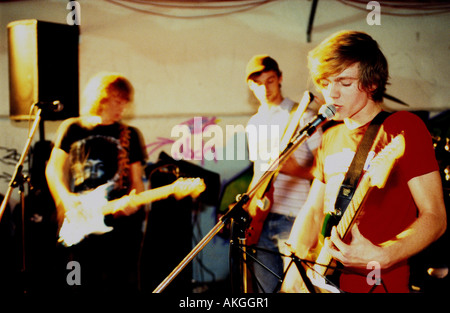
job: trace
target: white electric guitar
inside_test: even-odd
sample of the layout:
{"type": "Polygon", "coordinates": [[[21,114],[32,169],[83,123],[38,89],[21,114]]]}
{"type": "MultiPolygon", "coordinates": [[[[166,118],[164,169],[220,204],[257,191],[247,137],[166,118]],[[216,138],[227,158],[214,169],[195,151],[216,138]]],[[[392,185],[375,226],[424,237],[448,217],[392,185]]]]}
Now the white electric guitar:
{"type": "Polygon", "coordinates": [[[177,200],[190,195],[194,198],[198,197],[206,188],[203,180],[199,178],[180,178],[172,184],[152,189],[136,194],[133,192],[116,200],[108,201],[107,196],[109,190],[114,183],[107,183],[98,187],[91,191],[81,193],[78,195],[79,205],[67,212],[59,233],[59,242],[68,247],[76,244],[80,242],[87,236],[91,234],[103,234],[110,231],[114,228],[104,224],[104,215],[117,213],[131,207],[137,208],[142,205],[169,197],[173,194],[177,200]]]}

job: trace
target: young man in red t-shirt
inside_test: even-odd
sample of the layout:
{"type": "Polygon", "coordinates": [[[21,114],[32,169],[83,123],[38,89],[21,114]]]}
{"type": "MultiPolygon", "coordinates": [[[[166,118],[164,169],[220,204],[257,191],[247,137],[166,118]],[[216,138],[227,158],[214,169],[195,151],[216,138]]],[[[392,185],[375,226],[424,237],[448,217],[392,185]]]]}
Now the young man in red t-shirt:
{"type": "MultiPolygon", "coordinates": [[[[341,239],[335,226],[322,248],[343,266],[338,285],[339,289],[346,292],[408,292],[409,274],[408,259],[422,250],[440,237],[446,229],[446,214],[438,165],[434,155],[431,137],[422,121],[410,112],[399,112],[389,115],[380,128],[376,142],[370,150],[363,172],[369,168],[372,160],[399,134],[404,140],[404,152],[395,163],[383,188],[374,188],[367,195],[354,224],[348,228],[348,235],[341,239]],[[376,283],[369,280],[374,263],[379,270],[376,283]]],[[[287,245],[296,256],[302,259],[308,259],[315,248],[322,228],[325,214],[334,210],[336,197],[360,142],[370,123],[382,110],[380,106],[388,79],[388,67],[387,62],[377,43],[368,34],[344,30],[331,36],[310,52],[308,57],[310,71],[315,84],[321,92],[327,104],[332,104],[337,108],[333,120],[342,122],[326,130],[315,163],[314,179],[308,199],[295,222],[287,245]]],[[[299,271],[292,265],[285,276],[282,292],[303,292],[299,271]]]]}

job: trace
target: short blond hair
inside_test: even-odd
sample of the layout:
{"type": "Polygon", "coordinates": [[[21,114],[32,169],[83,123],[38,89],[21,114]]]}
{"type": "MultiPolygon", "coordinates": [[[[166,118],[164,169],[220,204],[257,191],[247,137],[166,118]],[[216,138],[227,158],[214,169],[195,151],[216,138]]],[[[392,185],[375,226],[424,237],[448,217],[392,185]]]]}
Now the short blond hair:
{"type": "Polygon", "coordinates": [[[98,116],[100,115],[104,105],[107,101],[113,92],[118,92],[120,97],[132,103],[134,96],[134,89],[130,81],[121,74],[113,72],[101,72],[91,78],[86,86],[83,93],[84,109],[84,114],[98,116]]]}

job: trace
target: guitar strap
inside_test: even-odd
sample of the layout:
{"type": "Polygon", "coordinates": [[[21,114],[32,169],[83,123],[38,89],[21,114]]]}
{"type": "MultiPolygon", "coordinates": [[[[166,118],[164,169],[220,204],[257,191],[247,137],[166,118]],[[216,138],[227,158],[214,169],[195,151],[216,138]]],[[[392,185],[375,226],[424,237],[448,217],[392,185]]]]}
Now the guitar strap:
{"type": "Polygon", "coordinates": [[[117,185],[120,190],[128,190],[129,186],[129,180],[128,178],[129,174],[130,162],[129,158],[130,146],[130,131],[129,127],[121,123],[120,126],[120,136],[119,140],[122,149],[119,151],[118,160],[118,167],[119,179],[118,177],[117,185]]]}
{"type": "Polygon", "coordinates": [[[341,186],[335,203],[335,214],[339,216],[339,217],[343,215],[353,196],[359,180],[370,149],[381,125],[390,114],[385,111],[381,111],[371,122],[359,146],[341,186]]]}

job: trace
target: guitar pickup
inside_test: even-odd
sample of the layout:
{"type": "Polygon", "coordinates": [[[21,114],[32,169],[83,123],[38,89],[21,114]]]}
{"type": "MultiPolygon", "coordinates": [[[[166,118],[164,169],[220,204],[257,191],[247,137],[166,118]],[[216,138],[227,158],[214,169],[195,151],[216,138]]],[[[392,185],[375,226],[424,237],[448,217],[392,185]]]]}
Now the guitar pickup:
{"type": "Polygon", "coordinates": [[[353,196],[355,189],[351,186],[342,184],[340,188],[339,193],[336,200],[335,209],[335,214],[338,216],[342,216],[350,202],[353,196]]]}

